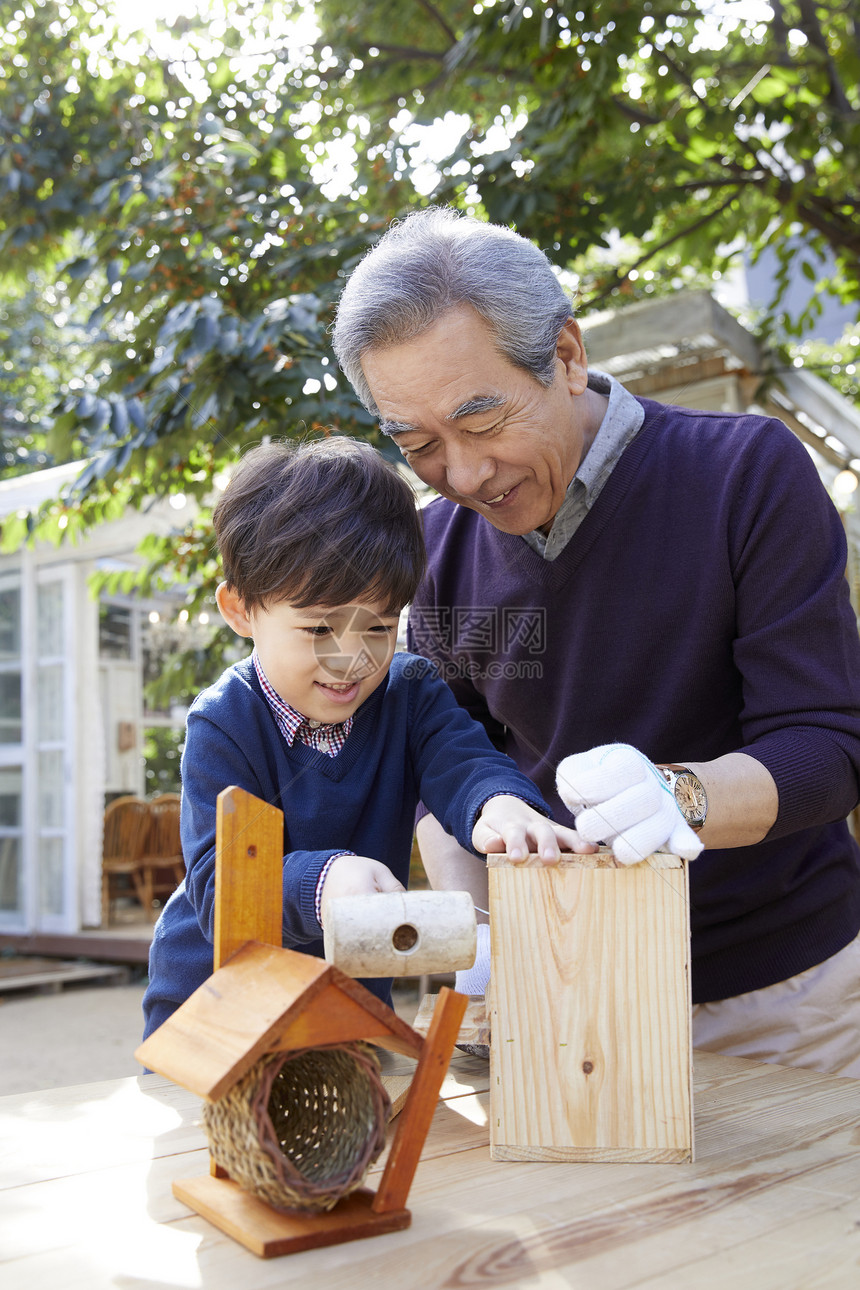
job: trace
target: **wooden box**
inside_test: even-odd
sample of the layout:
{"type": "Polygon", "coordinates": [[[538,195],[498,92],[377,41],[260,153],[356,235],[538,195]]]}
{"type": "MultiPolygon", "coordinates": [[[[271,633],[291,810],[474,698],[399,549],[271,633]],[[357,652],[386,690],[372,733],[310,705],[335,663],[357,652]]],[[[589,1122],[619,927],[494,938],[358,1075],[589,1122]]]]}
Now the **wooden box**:
{"type": "Polygon", "coordinates": [[[693,1157],[688,873],[686,863],[674,856],[655,855],[637,866],[621,867],[609,853],[568,857],[548,868],[533,857],[525,864],[512,864],[503,856],[489,856],[492,974],[488,1006],[491,1034],[491,1158],[499,1160],[690,1162],[693,1157]]]}

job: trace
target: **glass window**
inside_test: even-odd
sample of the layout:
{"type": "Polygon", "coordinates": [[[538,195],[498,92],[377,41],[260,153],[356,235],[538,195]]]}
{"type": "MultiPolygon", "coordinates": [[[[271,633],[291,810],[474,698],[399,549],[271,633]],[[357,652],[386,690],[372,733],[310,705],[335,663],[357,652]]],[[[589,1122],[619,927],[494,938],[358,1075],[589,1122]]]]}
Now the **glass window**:
{"type": "Polygon", "coordinates": [[[132,646],[132,612],[130,608],[103,603],[99,607],[99,653],[101,658],[129,659],[133,657],[132,646]]]}
{"type": "Polygon", "coordinates": [[[63,754],[61,750],[41,751],[38,756],[39,775],[38,790],[39,824],[41,828],[61,828],[64,824],[63,797],[64,782],[63,765],[63,754]]]}
{"type": "Polygon", "coordinates": [[[0,672],[0,743],[17,744],[22,741],[22,724],[21,675],[19,671],[0,672]]]}
{"type": "Polygon", "coordinates": [[[62,740],[64,735],[63,685],[64,671],[63,664],[40,665],[37,675],[38,695],[38,714],[37,735],[39,742],[56,742],[62,740]]]}
{"type": "Polygon", "coordinates": [[[20,838],[9,836],[0,836],[0,912],[17,912],[21,909],[20,852],[20,838]]]}
{"type": "Polygon", "coordinates": [[[21,829],[21,806],[22,774],[20,769],[0,769],[0,830],[21,829]]]}
{"type": "Polygon", "coordinates": [[[63,584],[58,582],[39,585],[37,593],[37,640],[38,658],[61,656],[64,652],[63,584]]]}
{"type": "Polygon", "coordinates": [[[0,590],[0,661],[17,660],[20,656],[20,601],[21,595],[19,587],[6,587],[0,590]]]}
{"type": "Polygon", "coordinates": [[[19,912],[22,906],[23,894],[21,871],[22,772],[20,767],[0,769],[0,912],[19,912]]]}
{"type": "Polygon", "coordinates": [[[64,846],[62,838],[42,838],[39,842],[39,897],[41,914],[61,915],[63,911],[63,872],[64,846]]]}

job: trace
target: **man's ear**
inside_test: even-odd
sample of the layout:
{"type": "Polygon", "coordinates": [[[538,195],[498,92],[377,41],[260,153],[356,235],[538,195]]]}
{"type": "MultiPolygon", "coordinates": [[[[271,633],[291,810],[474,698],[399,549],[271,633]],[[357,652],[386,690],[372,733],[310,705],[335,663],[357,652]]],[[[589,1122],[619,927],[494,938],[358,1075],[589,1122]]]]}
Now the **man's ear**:
{"type": "Polygon", "coordinates": [[[226,623],[239,635],[243,637],[252,637],[253,633],[250,618],[243,600],[234,589],[229,587],[226,582],[222,582],[216,589],[216,601],[220,612],[226,623]]]}
{"type": "Polygon", "coordinates": [[[559,334],[557,345],[557,356],[564,366],[568,388],[572,394],[582,394],[586,391],[588,375],[586,351],[579,326],[573,317],[569,317],[559,334]]]}

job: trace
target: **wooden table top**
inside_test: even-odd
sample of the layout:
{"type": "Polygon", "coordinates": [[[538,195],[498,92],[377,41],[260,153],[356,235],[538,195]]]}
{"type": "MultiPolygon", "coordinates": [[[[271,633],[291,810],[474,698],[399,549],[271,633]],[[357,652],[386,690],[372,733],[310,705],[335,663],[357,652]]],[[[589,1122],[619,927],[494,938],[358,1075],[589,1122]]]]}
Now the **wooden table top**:
{"type": "MultiPolygon", "coordinates": [[[[860,1285],[860,1082],[701,1053],[695,1055],[695,1165],[491,1163],[488,1148],[488,1063],[456,1053],[409,1197],[413,1225],[405,1231],[269,1260],[258,1259],[173,1198],[171,1182],[207,1172],[207,1156],[196,1097],[156,1075],[0,1098],[0,1283],[5,1290],[62,1289],[257,1290],[288,1285],[339,1290],[428,1290],[432,1287],[500,1287],[665,1290],[857,1290],[860,1285]]],[[[409,1073],[408,1058],[390,1058],[389,1073],[409,1073]]],[[[375,1188],[381,1160],[367,1181],[375,1188]]]]}

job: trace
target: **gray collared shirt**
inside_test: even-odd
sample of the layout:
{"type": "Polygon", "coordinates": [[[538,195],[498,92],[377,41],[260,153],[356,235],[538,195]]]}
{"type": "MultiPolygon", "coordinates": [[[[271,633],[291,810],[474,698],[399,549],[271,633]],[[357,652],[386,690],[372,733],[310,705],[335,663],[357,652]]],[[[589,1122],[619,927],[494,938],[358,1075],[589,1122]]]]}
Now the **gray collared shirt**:
{"type": "Polygon", "coordinates": [[[644,410],[634,397],[613,376],[590,369],[588,375],[588,387],[610,399],[602,422],[588,452],[580,464],[555,517],[548,537],[536,530],[523,535],[523,540],[547,561],[553,561],[566,546],[596,500],[621,456],[640,430],[644,420],[644,410]]]}

